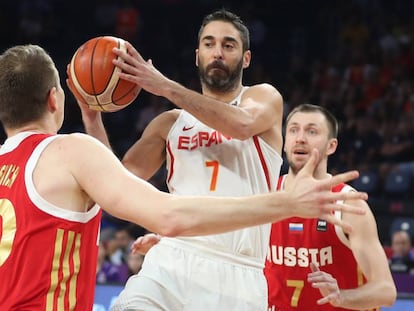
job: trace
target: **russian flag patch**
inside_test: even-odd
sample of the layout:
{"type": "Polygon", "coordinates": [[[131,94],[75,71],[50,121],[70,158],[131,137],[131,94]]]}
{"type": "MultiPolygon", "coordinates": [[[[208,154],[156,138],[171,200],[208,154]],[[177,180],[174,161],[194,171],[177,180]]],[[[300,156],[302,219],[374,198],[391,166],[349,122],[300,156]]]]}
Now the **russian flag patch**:
{"type": "Polygon", "coordinates": [[[289,230],[292,231],[298,232],[299,231],[303,231],[303,223],[289,223],[289,230]]]}

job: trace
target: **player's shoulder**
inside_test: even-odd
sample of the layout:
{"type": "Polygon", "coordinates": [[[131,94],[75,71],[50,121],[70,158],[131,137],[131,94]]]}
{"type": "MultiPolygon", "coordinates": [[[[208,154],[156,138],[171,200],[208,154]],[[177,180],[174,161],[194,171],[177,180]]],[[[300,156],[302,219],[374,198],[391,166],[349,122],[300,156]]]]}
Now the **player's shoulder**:
{"type": "Polygon", "coordinates": [[[246,96],[258,96],[262,98],[264,98],[263,97],[282,102],[283,98],[281,94],[276,87],[269,83],[262,83],[248,86],[243,95],[246,96]]]}
{"type": "Polygon", "coordinates": [[[181,109],[172,109],[168,110],[162,113],[161,115],[164,115],[165,118],[177,119],[180,114],[183,110],[181,109]]]}
{"type": "Polygon", "coordinates": [[[275,92],[279,93],[278,89],[273,85],[269,83],[265,82],[261,83],[260,83],[249,86],[248,89],[251,91],[262,91],[271,92],[275,92]]]}
{"type": "Polygon", "coordinates": [[[163,121],[161,122],[175,121],[178,117],[182,109],[171,109],[162,112],[155,117],[151,122],[156,121],[154,122],[158,122],[163,121]]]}
{"type": "Polygon", "coordinates": [[[172,109],[163,112],[158,115],[152,120],[150,122],[147,128],[155,129],[162,130],[160,131],[166,130],[168,131],[176,121],[180,115],[181,109],[172,109]]]}
{"type": "Polygon", "coordinates": [[[85,133],[77,132],[73,132],[75,133],[64,134],[60,134],[56,135],[56,141],[58,141],[64,143],[78,142],[87,141],[95,141],[96,139],[92,136],[85,133]]]}
{"type": "Polygon", "coordinates": [[[74,133],[66,134],[58,134],[51,145],[52,146],[68,155],[83,149],[88,146],[99,146],[105,145],[94,137],[90,135],[79,132],[74,133]]]}
{"type": "Polygon", "coordinates": [[[113,154],[105,145],[95,138],[89,135],[82,133],[75,133],[71,134],[59,134],[54,136],[52,140],[50,140],[45,148],[42,152],[39,162],[43,161],[45,163],[52,166],[62,174],[70,167],[72,167],[91,161],[98,161],[105,152],[113,154]]]}

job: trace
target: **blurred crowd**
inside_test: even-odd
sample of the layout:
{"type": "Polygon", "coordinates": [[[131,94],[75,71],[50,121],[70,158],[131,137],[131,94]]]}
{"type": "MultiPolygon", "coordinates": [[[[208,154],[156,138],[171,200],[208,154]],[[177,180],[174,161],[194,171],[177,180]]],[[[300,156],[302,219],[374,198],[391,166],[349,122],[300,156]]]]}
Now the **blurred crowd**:
{"type": "MultiPolygon", "coordinates": [[[[93,0],[89,1],[39,0],[0,0],[0,46],[2,50],[14,44],[33,43],[43,45],[57,62],[57,66],[63,74],[76,48],[90,38],[102,35],[114,35],[129,40],[147,58],[151,58],[158,68],[168,76],[195,90],[199,88],[198,77],[194,62],[194,52],[199,24],[204,14],[221,7],[225,7],[239,14],[247,24],[251,32],[252,65],[245,71],[244,84],[268,82],[274,85],[284,97],[285,115],[294,107],[305,102],[324,106],[334,113],[340,123],[339,149],[329,164],[332,173],[353,169],[374,173],[377,183],[371,194],[374,201],[370,204],[378,221],[380,237],[384,245],[390,246],[393,238],[393,216],[401,216],[411,219],[414,215],[412,203],[414,180],[414,71],[414,2],[407,0],[351,0],[347,1],[299,0],[258,1],[172,0],[93,0]],[[388,174],[397,171],[404,171],[406,191],[394,197],[388,196],[385,187],[388,174]]],[[[141,261],[142,257],[132,258],[129,252],[130,242],[146,231],[105,215],[101,242],[102,252],[97,277],[98,282],[124,282],[127,276],[136,271],[131,261],[141,261]]],[[[136,141],[149,121],[161,112],[173,107],[165,99],[142,92],[134,104],[119,112],[103,116],[115,152],[120,156],[136,141]]],[[[83,131],[79,109],[67,89],[66,120],[61,132],[83,131]]],[[[167,191],[164,181],[165,173],[163,169],[150,181],[159,188],[167,191]]]]}

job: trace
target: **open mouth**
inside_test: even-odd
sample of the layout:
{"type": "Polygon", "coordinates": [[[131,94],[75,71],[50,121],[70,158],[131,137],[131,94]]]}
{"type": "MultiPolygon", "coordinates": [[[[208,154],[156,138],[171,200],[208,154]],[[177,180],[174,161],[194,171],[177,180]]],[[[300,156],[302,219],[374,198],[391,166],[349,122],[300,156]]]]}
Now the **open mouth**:
{"type": "Polygon", "coordinates": [[[299,155],[299,156],[303,155],[307,155],[309,153],[305,150],[301,149],[296,149],[298,150],[294,150],[293,154],[295,155],[299,155]]]}

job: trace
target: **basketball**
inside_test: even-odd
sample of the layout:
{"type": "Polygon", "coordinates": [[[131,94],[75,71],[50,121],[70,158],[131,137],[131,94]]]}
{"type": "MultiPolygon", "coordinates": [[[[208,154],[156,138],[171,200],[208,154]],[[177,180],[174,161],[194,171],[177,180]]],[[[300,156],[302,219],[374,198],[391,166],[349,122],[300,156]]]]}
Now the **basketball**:
{"type": "Polygon", "coordinates": [[[95,110],[106,112],[114,112],[126,107],[134,101],[142,89],[134,83],[119,78],[118,73],[122,70],[111,63],[118,56],[111,50],[115,47],[120,49],[126,51],[125,41],[120,38],[109,36],[102,36],[90,39],[79,47],[73,56],[70,64],[69,75],[75,89],[74,92],[76,96],[85,99],[89,108],[95,110]]]}

